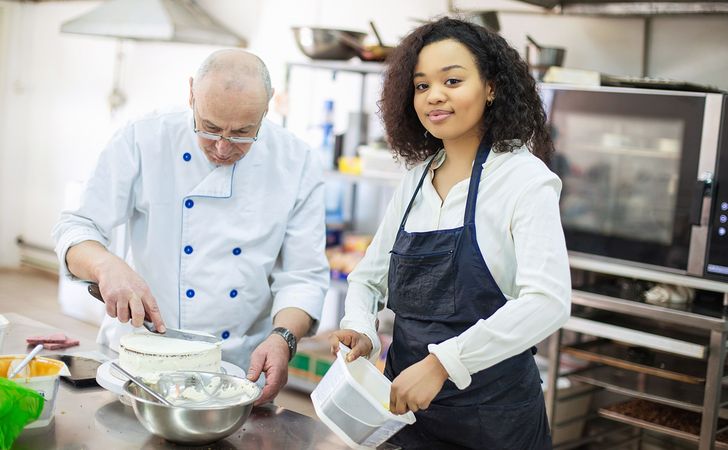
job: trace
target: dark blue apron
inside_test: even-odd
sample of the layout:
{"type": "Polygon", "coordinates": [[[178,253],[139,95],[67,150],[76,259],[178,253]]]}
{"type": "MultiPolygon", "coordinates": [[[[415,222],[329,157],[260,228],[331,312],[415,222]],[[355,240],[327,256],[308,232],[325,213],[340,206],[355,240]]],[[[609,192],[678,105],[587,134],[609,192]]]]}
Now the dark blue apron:
{"type": "MultiPolygon", "coordinates": [[[[490,144],[484,139],[481,143],[472,169],[463,226],[453,229],[408,233],[405,224],[417,194],[429,172],[430,162],[424,172],[404,214],[391,254],[388,283],[388,306],[396,313],[392,343],[388,351],[385,375],[390,379],[428,355],[427,344],[439,343],[461,334],[481,319],[486,319],[507,302],[490,273],[476,240],[475,212],[482,167],[490,151],[490,144]]],[[[538,450],[551,448],[551,439],[539,374],[530,349],[472,375],[472,383],[462,391],[448,379],[428,409],[416,412],[417,422],[399,432],[389,441],[406,449],[475,448],[479,449],[538,450]]]]}

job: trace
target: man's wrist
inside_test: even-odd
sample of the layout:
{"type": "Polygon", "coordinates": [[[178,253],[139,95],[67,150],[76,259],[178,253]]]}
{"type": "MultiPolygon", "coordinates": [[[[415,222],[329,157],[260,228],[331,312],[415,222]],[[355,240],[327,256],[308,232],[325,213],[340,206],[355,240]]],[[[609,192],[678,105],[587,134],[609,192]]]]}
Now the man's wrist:
{"type": "Polygon", "coordinates": [[[297,339],[295,335],[287,328],[283,327],[276,327],[271,331],[271,335],[276,334],[283,338],[285,341],[289,350],[289,360],[290,362],[295,355],[297,350],[297,339]]]}

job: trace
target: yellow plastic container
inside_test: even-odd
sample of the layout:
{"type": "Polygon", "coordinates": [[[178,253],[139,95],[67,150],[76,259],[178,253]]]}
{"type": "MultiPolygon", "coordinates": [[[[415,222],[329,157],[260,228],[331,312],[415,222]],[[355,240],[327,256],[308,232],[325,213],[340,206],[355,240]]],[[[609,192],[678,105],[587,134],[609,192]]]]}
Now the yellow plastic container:
{"type": "MultiPolygon", "coordinates": [[[[45,401],[43,410],[39,419],[26,425],[25,429],[41,428],[49,425],[53,419],[57,394],[60,382],[60,376],[70,376],[70,372],[65,363],[57,360],[41,357],[35,357],[22,372],[11,381],[34,390],[44,397],[45,401]]],[[[4,355],[0,357],[0,377],[6,378],[13,362],[17,364],[24,359],[26,355],[4,355]]]]}

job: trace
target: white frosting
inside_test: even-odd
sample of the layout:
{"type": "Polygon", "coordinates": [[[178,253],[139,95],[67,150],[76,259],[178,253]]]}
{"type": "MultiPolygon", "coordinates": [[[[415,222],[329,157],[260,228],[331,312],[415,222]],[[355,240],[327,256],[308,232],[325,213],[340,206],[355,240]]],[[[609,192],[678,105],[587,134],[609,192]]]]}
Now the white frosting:
{"type": "Polygon", "coordinates": [[[178,390],[173,390],[166,395],[166,399],[176,406],[220,406],[248,401],[256,397],[260,389],[258,386],[251,382],[245,382],[238,384],[232,384],[220,387],[220,379],[214,379],[205,386],[191,386],[184,388],[181,392],[178,390]]]}
{"type": "Polygon", "coordinates": [[[220,372],[222,351],[219,344],[200,341],[191,341],[169,338],[147,334],[137,334],[133,333],[121,337],[120,341],[119,364],[125,369],[137,376],[148,376],[168,371],[188,370],[197,371],[220,372]]]}

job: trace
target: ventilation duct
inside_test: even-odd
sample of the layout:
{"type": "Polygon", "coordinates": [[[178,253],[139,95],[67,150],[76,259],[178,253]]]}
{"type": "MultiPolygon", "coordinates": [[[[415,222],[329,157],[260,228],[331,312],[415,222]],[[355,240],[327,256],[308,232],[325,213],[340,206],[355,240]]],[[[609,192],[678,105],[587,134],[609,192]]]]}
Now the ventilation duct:
{"type": "Polygon", "coordinates": [[[192,43],[233,47],[243,47],[247,45],[246,41],[226,28],[210,16],[193,0],[108,0],[93,10],[61,25],[61,32],[74,34],[91,35],[133,40],[192,43]]]}

